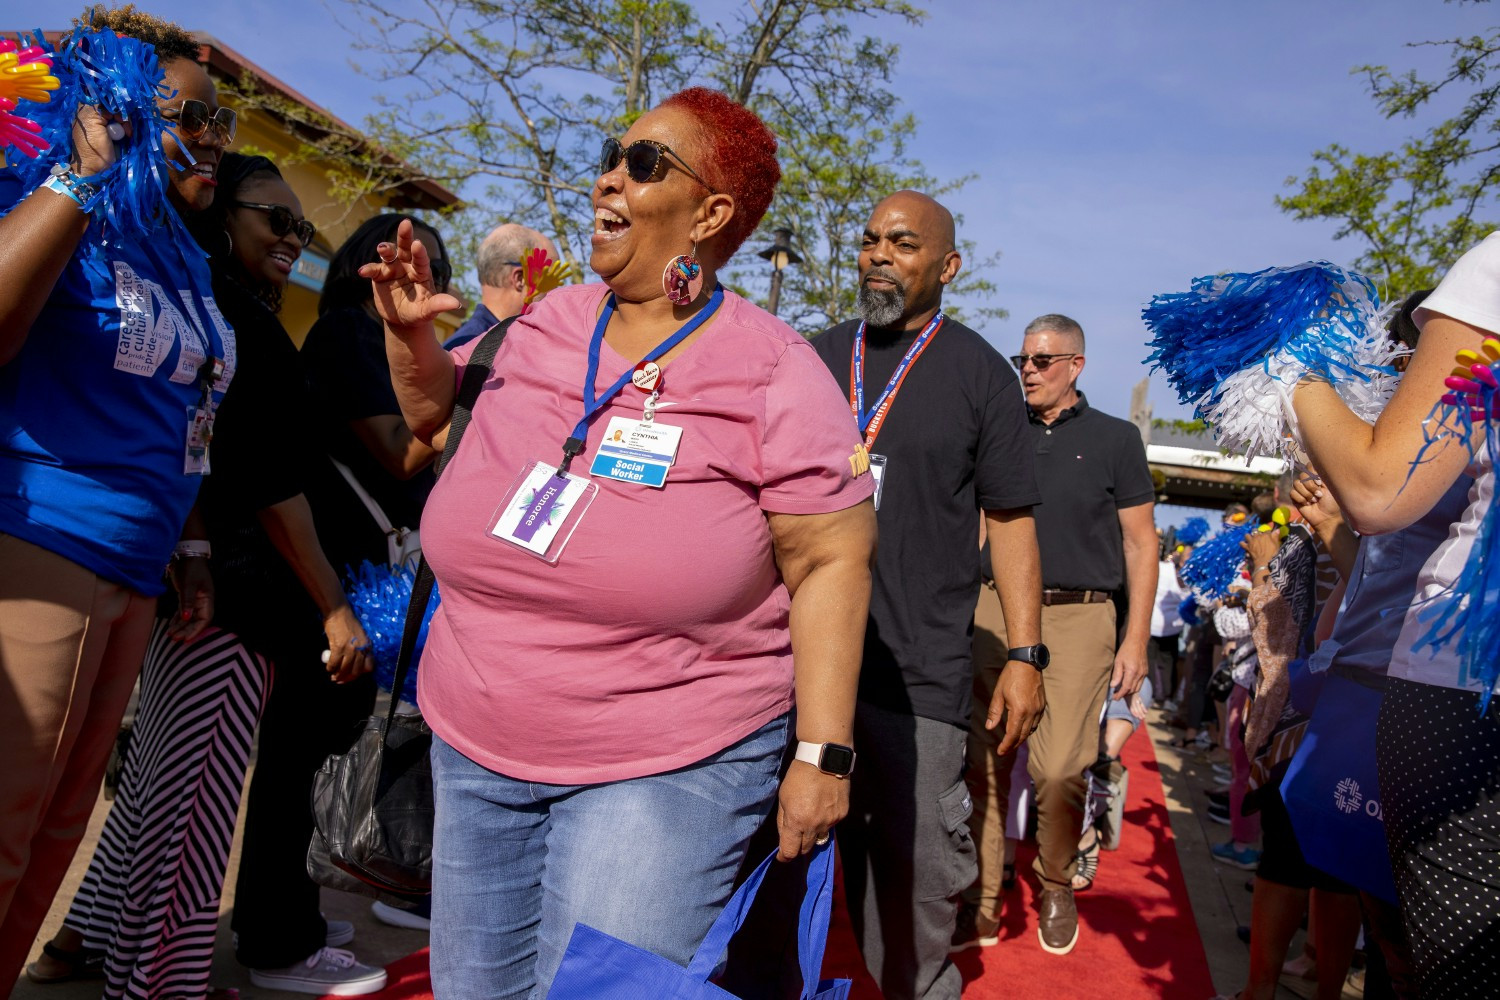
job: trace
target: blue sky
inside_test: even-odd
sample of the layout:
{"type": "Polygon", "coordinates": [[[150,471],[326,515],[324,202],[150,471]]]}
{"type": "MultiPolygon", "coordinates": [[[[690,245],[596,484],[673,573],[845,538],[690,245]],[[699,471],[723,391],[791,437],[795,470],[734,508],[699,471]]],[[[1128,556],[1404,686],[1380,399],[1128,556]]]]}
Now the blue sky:
{"type": "MultiPolygon", "coordinates": [[[[914,153],[940,178],[978,172],[979,178],[948,201],[983,254],[1004,254],[992,274],[1011,319],[989,323],[982,332],[1005,353],[1014,352],[1028,318],[1059,311],[1079,319],[1089,336],[1089,362],[1081,383],[1096,406],[1124,415],[1145,354],[1139,308],[1156,292],[1185,288],[1192,276],[1226,269],[1248,270],[1320,257],[1345,263],[1359,248],[1331,240],[1332,226],[1291,221],[1272,204],[1287,177],[1305,171],[1313,151],[1335,140],[1368,152],[1392,148],[1424,122],[1381,119],[1352,68],[1367,62],[1430,71],[1441,67],[1441,51],[1402,43],[1482,32],[1498,15],[1493,5],[1422,0],[1266,0],[1230,4],[1190,0],[1142,0],[1127,4],[1098,0],[934,0],[921,27],[869,21],[902,46],[895,87],[922,124],[914,153]]],[[[354,53],[335,17],[342,5],[314,0],[142,0],[143,8],[210,33],[343,118],[358,121],[379,85],[351,69],[354,53]]],[[[43,0],[27,6],[29,21],[43,28],[63,27],[84,4],[43,0]]],[[[1158,376],[1150,394],[1158,416],[1186,416],[1158,376]]],[[[704,8],[725,9],[730,0],[711,0],[704,8]]]]}

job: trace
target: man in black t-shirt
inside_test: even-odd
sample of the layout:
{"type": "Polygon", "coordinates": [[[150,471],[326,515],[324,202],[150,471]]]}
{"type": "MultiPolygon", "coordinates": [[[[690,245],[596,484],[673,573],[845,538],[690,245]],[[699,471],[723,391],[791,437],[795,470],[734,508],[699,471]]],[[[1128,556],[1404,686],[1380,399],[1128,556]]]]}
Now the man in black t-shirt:
{"type": "Polygon", "coordinates": [[[1009,752],[1029,735],[1043,711],[1039,617],[1039,558],[1030,507],[1039,501],[1023,398],[1015,373],[981,336],[940,312],[942,291],[961,268],[951,213],[926,195],[902,190],[876,205],[861,239],[858,308],[863,319],[834,326],[813,342],[857,409],[871,466],[877,477],[877,513],[880,535],[857,707],[850,814],[839,830],[849,908],[866,963],[888,999],[958,1000],[962,980],[947,955],[956,913],[954,899],[975,877],[974,848],[966,826],[970,803],[963,773],[971,694],[970,631],[979,585],[976,521],[981,510],[987,523],[1000,597],[1014,625],[1012,652],[986,716],[1009,752]]]}
{"type": "MultiPolygon", "coordinates": [[[[1016,363],[1026,396],[1037,478],[1043,502],[1037,509],[1036,528],[1042,558],[1042,635],[1053,655],[1044,677],[1049,711],[1028,747],[1028,769],[1036,788],[1038,856],[1034,868],[1041,881],[1038,936],[1045,952],[1068,954],[1079,933],[1073,883],[1085,813],[1085,769],[1099,757],[1100,713],[1111,688],[1126,699],[1137,692],[1145,675],[1158,560],[1153,514],[1154,488],[1139,431],[1134,425],[1091,408],[1076,383],[1085,363],[1082,327],[1068,317],[1051,313],[1028,324],[1016,363]],[[1128,620],[1118,645],[1113,594],[1124,585],[1128,594],[1128,620]]],[[[996,757],[996,741],[977,714],[971,724],[969,784],[974,797],[980,878],[968,892],[954,948],[993,944],[998,938],[1005,819],[1010,791],[1011,757],[996,757]]],[[[1014,642],[1009,612],[992,593],[983,593],[976,611],[974,687],[977,697],[992,689],[1007,645],[1014,642]]]]}

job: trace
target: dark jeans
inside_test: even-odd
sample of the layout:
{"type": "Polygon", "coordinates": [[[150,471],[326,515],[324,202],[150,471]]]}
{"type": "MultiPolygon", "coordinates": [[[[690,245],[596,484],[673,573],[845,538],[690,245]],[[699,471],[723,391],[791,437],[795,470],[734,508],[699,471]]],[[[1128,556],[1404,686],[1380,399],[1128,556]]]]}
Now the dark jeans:
{"type": "Polygon", "coordinates": [[[1214,670],[1214,651],[1219,641],[1218,633],[1210,622],[1196,627],[1197,643],[1188,672],[1189,680],[1187,699],[1182,716],[1188,728],[1200,728],[1217,717],[1212,700],[1208,697],[1208,685],[1214,670]]]}
{"type": "MultiPolygon", "coordinates": [[[[959,1000],[962,977],[947,955],[956,920],[958,896],[977,875],[976,852],[966,823],[972,805],[962,776],[967,734],[957,726],[858,703],[854,741],[858,757],[852,781],[850,816],[836,828],[848,909],[865,962],[887,1000],[959,1000]]],[[[720,984],[734,996],[755,1000],[796,998],[802,986],[797,968],[797,908],[803,896],[807,861],[801,860],[773,867],[743,928],[731,944],[728,967],[720,984]]],[[[776,842],[774,812],[752,843],[748,859],[763,858],[776,842]]]]}
{"type": "Polygon", "coordinates": [[[1167,700],[1176,698],[1177,676],[1177,663],[1180,641],[1180,635],[1160,636],[1152,635],[1148,641],[1148,657],[1155,698],[1167,700]]]}
{"type": "Polygon", "coordinates": [[[306,857],[313,826],[310,802],[313,779],[329,754],[345,753],[374,708],[375,683],[369,674],[344,686],[332,683],[319,661],[319,649],[307,646],[274,657],[274,683],[261,725],[249,796],[231,926],[240,938],[235,957],[249,968],[281,968],[307,958],[325,945],[327,928],[320,911],[320,887],[307,876],[306,857]]]}

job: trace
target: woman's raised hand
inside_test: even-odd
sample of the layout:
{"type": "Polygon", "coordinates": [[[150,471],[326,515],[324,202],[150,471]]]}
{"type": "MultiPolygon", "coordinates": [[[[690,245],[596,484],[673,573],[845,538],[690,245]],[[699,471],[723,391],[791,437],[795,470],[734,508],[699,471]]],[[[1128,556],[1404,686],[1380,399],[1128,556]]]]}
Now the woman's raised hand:
{"type": "Polygon", "coordinates": [[[88,104],[78,106],[72,130],[73,153],[72,166],[80,177],[92,177],[101,174],[112,166],[118,158],[117,135],[120,140],[128,139],[134,132],[129,122],[123,123],[114,115],[88,104]],[[111,125],[116,131],[111,135],[111,125]]]}
{"type": "Polygon", "coordinates": [[[414,228],[410,220],[403,220],[398,227],[395,244],[381,243],[377,249],[380,261],[362,265],[359,275],[372,280],[375,308],[388,329],[400,336],[427,329],[440,313],[463,308],[460,300],[450,294],[435,291],[428,252],[420,240],[414,239],[414,228]]]}

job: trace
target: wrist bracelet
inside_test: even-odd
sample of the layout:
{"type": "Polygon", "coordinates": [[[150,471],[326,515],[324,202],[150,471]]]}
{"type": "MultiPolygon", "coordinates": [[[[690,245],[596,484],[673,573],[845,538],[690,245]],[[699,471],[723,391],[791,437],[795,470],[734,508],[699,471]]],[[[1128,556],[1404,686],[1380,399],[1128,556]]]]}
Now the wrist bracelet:
{"type": "Polygon", "coordinates": [[[185,540],[178,542],[174,549],[173,559],[190,558],[211,558],[211,544],[206,540],[185,540]]]}
{"type": "Polygon", "coordinates": [[[50,177],[40,186],[67,197],[82,208],[97,192],[97,188],[93,185],[83,182],[71,168],[62,164],[56,164],[51,168],[50,177]]]}

